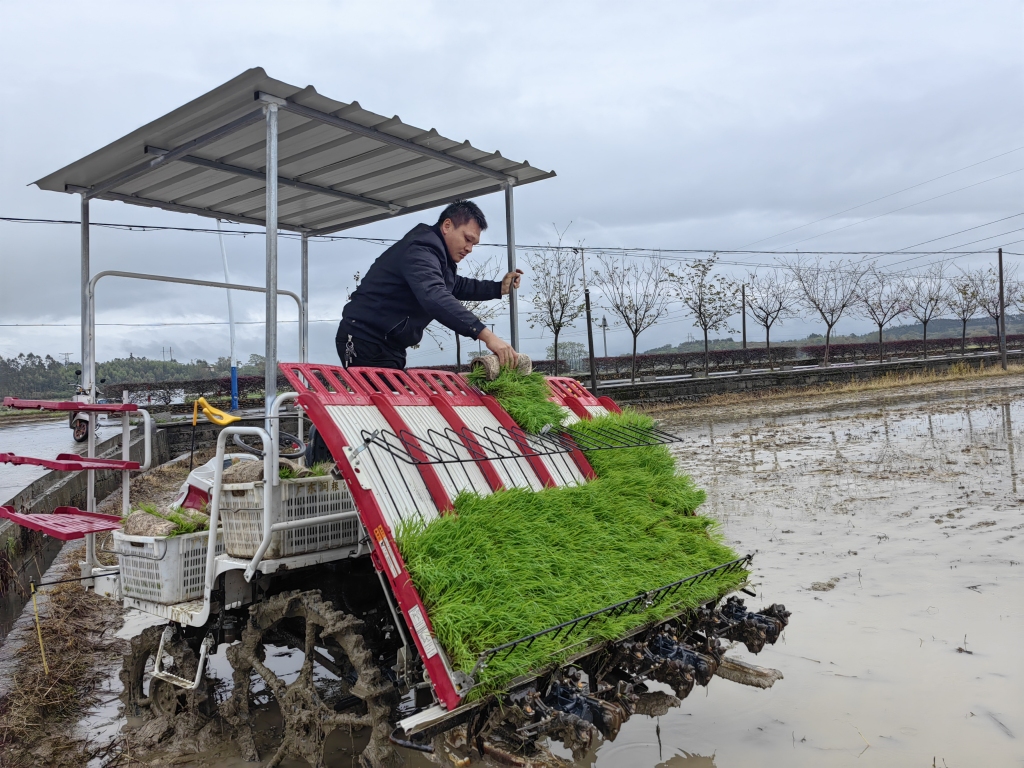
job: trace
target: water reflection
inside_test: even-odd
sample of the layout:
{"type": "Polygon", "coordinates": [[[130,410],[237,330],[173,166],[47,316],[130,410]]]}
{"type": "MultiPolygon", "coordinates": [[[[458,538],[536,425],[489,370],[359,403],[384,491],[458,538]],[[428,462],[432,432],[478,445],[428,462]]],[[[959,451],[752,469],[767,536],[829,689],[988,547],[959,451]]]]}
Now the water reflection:
{"type": "Polygon", "coordinates": [[[714,756],[708,757],[682,752],[673,756],[668,760],[658,764],[655,768],[716,768],[714,756]]]}

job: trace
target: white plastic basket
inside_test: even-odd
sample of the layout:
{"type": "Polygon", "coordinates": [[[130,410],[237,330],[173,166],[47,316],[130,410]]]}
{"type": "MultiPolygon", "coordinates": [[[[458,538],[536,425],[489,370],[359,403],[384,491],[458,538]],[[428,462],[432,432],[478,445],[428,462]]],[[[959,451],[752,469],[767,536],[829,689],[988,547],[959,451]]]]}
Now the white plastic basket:
{"type": "MultiPolygon", "coordinates": [[[[127,535],[120,531],[113,531],[114,548],[119,560],[121,588],[124,596],[169,605],[196,599],[203,597],[209,533],[206,531],[169,537],[135,536],[127,535]]],[[[222,554],[224,550],[223,536],[218,532],[216,554],[222,554]]]]}
{"type": "MultiPolygon", "coordinates": [[[[226,550],[230,556],[251,558],[255,555],[263,537],[263,511],[264,481],[223,485],[220,500],[220,515],[226,550]]],[[[281,504],[270,512],[271,524],[355,511],[355,505],[344,482],[333,476],[280,480],[281,504]]],[[[263,559],[273,559],[353,545],[358,539],[359,525],[355,518],[304,527],[274,533],[263,559]]]]}

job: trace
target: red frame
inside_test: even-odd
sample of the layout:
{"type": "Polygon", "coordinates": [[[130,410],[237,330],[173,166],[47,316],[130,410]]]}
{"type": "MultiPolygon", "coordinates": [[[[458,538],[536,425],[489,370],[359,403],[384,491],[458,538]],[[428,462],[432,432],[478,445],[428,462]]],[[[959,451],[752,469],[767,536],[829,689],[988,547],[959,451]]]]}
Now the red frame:
{"type": "Polygon", "coordinates": [[[371,553],[375,567],[384,574],[424,664],[438,699],[446,709],[455,710],[461,698],[439,652],[429,657],[409,612],[419,608],[428,631],[433,632],[429,614],[419,595],[395,541],[393,532],[373,494],[359,483],[358,476],[345,455],[347,441],[327,411],[327,406],[346,404],[364,406],[375,404],[368,393],[346,376],[346,371],[339,366],[320,366],[281,364],[280,369],[300,393],[297,402],[316,427],[333,455],[363,524],[370,533],[374,545],[371,553]],[[332,392],[312,372],[316,371],[329,380],[336,391],[332,392]],[[392,562],[398,572],[391,569],[392,562]]]}
{"type": "Polygon", "coordinates": [[[8,519],[20,526],[43,533],[59,540],[66,541],[81,539],[90,534],[120,529],[123,520],[117,516],[86,512],[74,507],[57,507],[52,514],[25,514],[16,512],[12,506],[0,506],[0,517],[8,519]]]}
{"type": "Polygon", "coordinates": [[[3,406],[19,409],[30,409],[60,411],[93,412],[134,412],[138,411],[138,405],[133,403],[108,403],[102,404],[68,401],[56,401],[30,400],[11,397],[4,397],[3,406]]]}
{"type": "Polygon", "coordinates": [[[16,465],[28,465],[41,466],[52,470],[61,471],[108,470],[138,470],[142,467],[139,462],[114,459],[90,458],[81,456],[77,454],[59,454],[54,460],[20,456],[8,453],[0,453],[0,463],[8,463],[16,465]]]}
{"type": "Polygon", "coordinates": [[[552,376],[546,377],[546,379],[555,397],[561,399],[561,398],[572,397],[576,398],[585,405],[599,405],[599,399],[591,393],[576,379],[570,377],[552,376]]]}

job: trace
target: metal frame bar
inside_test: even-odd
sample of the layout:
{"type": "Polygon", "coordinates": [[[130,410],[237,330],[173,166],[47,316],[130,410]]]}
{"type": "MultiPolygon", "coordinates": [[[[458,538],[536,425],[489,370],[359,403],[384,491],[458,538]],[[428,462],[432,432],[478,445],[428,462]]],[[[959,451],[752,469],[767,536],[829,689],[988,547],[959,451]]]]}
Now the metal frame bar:
{"type": "MultiPolygon", "coordinates": [[[[83,373],[87,372],[89,377],[89,388],[95,398],[95,382],[96,374],[94,358],[95,354],[95,289],[100,279],[108,276],[209,287],[265,293],[265,288],[256,286],[155,275],[114,270],[108,270],[99,273],[88,282],[86,290],[87,318],[84,326],[87,339],[87,355],[90,361],[88,369],[83,365],[83,373]]],[[[300,296],[290,291],[280,289],[277,296],[286,295],[296,301],[299,314],[300,338],[299,342],[301,347],[301,331],[305,316],[300,296]]]]}
{"type": "MultiPolygon", "coordinates": [[[[266,221],[242,215],[182,205],[175,203],[112,192],[107,192],[94,196],[101,199],[148,207],[160,208],[171,212],[193,214],[209,218],[226,220],[263,227],[266,221]]],[[[287,231],[298,233],[307,232],[306,228],[285,224],[278,227],[287,231]]],[[[67,191],[79,193],[84,195],[88,192],[88,188],[71,185],[67,185],[67,191]]]]}
{"type": "MultiPolygon", "coordinates": [[[[514,184],[510,182],[504,186],[505,200],[506,232],[508,267],[508,272],[514,272],[516,267],[515,231],[514,214],[513,189],[514,184]]],[[[509,294],[510,329],[510,343],[513,349],[519,349],[519,338],[518,315],[517,297],[515,289],[510,289],[509,294]]]]}
{"type": "Polygon", "coordinates": [[[375,445],[405,463],[415,465],[454,464],[524,459],[523,449],[527,447],[539,456],[552,456],[571,453],[576,446],[569,440],[556,434],[534,435],[519,430],[511,431],[504,428],[485,427],[482,434],[465,427],[461,431],[448,427],[442,432],[428,427],[426,435],[416,434],[407,429],[362,431],[360,435],[365,446],[375,445]],[[463,457],[462,448],[469,455],[463,457]]]}
{"type": "MultiPolygon", "coordinates": [[[[84,192],[86,199],[103,195],[123,184],[184,156],[199,148],[214,142],[259,121],[263,116],[263,109],[257,109],[168,151],[164,154],[152,158],[123,172],[98,183],[84,192]]],[[[66,187],[67,192],[78,190],[66,187]]]]}
{"type": "MultiPolygon", "coordinates": [[[[221,489],[223,485],[224,458],[227,438],[232,435],[260,436],[263,448],[264,478],[277,478],[277,455],[276,446],[267,431],[259,427],[229,426],[222,429],[218,435],[213,483],[210,494],[209,512],[210,516],[208,546],[206,558],[204,606],[199,626],[205,623],[209,615],[211,596],[216,577],[216,537],[219,532],[219,518],[221,489]]],[[[273,502],[269,487],[265,486],[263,500],[263,520],[268,521],[273,502]]]]}
{"type": "MultiPolygon", "coordinates": [[[[333,197],[352,202],[364,204],[389,210],[393,215],[402,211],[401,206],[384,201],[374,199],[363,196],[288,178],[283,176],[278,176],[278,184],[317,194],[333,197]]],[[[261,180],[265,180],[266,174],[261,171],[228,164],[191,155],[187,155],[177,158],[178,161],[239,176],[261,180]]],[[[144,152],[161,157],[170,151],[146,145],[144,152]]]]}
{"type": "Polygon", "coordinates": [[[278,278],[278,106],[272,103],[266,105],[264,109],[266,120],[266,162],[265,166],[266,204],[265,238],[266,242],[265,373],[265,428],[268,433],[272,430],[271,410],[276,396],[277,362],[277,301],[276,297],[278,278]]]}
{"type": "Polygon", "coordinates": [[[316,109],[298,104],[292,101],[263,92],[257,92],[255,96],[256,100],[275,105],[291,113],[312,120],[316,120],[340,129],[407,150],[462,169],[505,182],[510,180],[515,181],[515,177],[499,171],[448,154],[383,132],[316,109]]]}
{"type": "MultiPolygon", "coordinates": [[[[402,215],[413,213],[438,207],[457,200],[462,199],[479,197],[494,193],[502,190],[503,184],[493,186],[436,199],[426,203],[403,207],[402,215]]],[[[374,216],[361,218],[350,222],[309,229],[310,236],[324,236],[363,225],[393,218],[393,214],[382,213],[374,216]]],[[[539,177],[538,181],[548,177],[539,177]]]]}
{"type": "MultiPolygon", "coordinates": [[[[81,346],[83,378],[80,379],[80,386],[86,383],[84,377],[88,371],[89,378],[88,387],[81,386],[86,391],[89,402],[96,402],[94,367],[91,360],[90,334],[90,300],[89,296],[91,271],[90,262],[90,212],[89,199],[83,192],[81,200],[80,249],[81,273],[81,346]]],[[[95,412],[88,412],[87,458],[94,458],[96,447],[95,431],[97,420],[95,412]]],[[[87,473],[86,511],[95,512],[95,472],[90,469],[87,473]]]]}

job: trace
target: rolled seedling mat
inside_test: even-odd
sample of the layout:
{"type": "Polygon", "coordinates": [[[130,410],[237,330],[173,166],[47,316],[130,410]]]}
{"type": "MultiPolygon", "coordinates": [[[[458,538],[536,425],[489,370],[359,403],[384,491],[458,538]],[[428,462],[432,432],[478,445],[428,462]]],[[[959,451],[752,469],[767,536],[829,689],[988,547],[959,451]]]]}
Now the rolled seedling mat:
{"type": "MultiPolygon", "coordinates": [[[[482,368],[485,372],[487,380],[492,381],[496,379],[499,374],[501,367],[497,356],[492,354],[475,358],[472,362],[472,367],[477,368],[482,368]]],[[[532,372],[532,362],[530,357],[519,352],[517,359],[516,372],[523,376],[529,376],[532,372]]]]}

